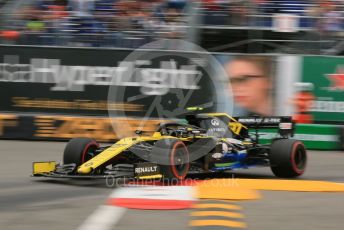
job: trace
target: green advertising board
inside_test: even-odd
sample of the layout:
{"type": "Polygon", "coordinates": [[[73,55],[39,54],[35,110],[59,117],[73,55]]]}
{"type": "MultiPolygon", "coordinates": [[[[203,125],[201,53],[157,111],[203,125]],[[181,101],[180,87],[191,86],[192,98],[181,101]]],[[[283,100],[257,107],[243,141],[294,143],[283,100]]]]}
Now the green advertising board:
{"type": "Polygon", "coordinates": [[[315,97],[315,101],[312,107],[311,111],[314,121],[336,121],[340,123],[344,123],[344,58],[338,57],[309,56],[308,56],[303,58],[302,78],[302,82],[308,82],[313,84],[314,88],[313,93],[315,97]]]}

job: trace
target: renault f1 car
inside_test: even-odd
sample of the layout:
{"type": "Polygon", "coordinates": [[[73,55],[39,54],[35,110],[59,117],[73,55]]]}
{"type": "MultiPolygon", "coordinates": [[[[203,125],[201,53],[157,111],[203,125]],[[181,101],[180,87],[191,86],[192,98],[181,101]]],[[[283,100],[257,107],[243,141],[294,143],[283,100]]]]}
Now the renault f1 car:
{"type": "Polygon", "coordinates": [[[88,138],[76,138],[69,141],[64,151],[62,165],[55,162],[33,162],[33,176],[38,176],[60,178],[105,178],[109,176],[118,178],[153,179],[159,178],[182,180],[191,172],[215,172],[260,166],[268,166],[277,177],[291,178],[302,175],[305,171],[307,160],[306,150],[302,142],[291,138],[294,131],[294,126],[290,117],[243,117],[235,118],[223,113],[203,113],[187,115],[184,122],[176,122],[160,123],[153,135],[146,135],[140,130],[135,131],[137,136],[120,139],[112,145],[101,147],[95,140],[88,138]],[[271,144],[264,145],[259,143],[259,132],[260,128],[277,128],[277,137],[273,139],[271,144]]]}

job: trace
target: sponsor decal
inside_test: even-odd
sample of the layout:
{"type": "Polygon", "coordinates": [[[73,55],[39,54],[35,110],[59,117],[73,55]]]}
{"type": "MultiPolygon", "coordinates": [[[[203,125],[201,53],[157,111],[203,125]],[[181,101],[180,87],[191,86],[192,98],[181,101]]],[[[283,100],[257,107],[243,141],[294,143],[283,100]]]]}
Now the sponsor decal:
{"type": "Polygon", "coordinates": [[[207,133],[210,135],[212,134],[210,133],[222,132],[226,132],[226,129],[224,128],[219,127],[221,128],[209,128],[207,133]]]}
{"type": "Polygon", "coordinates": [[[135,176],[139,176],[138,177],[142,176],[155,175],[159,173],[160,171],[159,166],[155,163],[147,162],[143,162],[145,163],[141,163],[135,164],[135,168],[134,170],[135,176]]]}
{"type": "Polygon", "coordinates": [[[254,118],[256,117],[252,117],[247,118],[240,118],[239,117],[238,122],[245,124],[277,124],[281,122],[281,118],[279,117],[260,117],[254,118]]]}
{"type": "Polygon", "coordinates": [[[153,173],[158,172],[158,166],[152,166],[148,167],[148,166],[146,167],[137,167],[135,168],[135,172],[136,174],[149,173],[153,173]]]}
{"type": "Polygon", "coordinates": [[[280,123],[279,126],[279,128],[283,130],[287,130],[292,129],[292,123],[280,123]]]}
{"type": "Polygon", "coordinates": [[[216,119],[212,119],[211,122],[212,125],[215,126],[219,126],[220,124],[219,120],[216,119]]]}
{"type": "Polygon", "coordinates": [[[214,153],[213,155],[212,153],[212,158],[218,159],[222,158],[223,154],[221,153],[214,153]]]}

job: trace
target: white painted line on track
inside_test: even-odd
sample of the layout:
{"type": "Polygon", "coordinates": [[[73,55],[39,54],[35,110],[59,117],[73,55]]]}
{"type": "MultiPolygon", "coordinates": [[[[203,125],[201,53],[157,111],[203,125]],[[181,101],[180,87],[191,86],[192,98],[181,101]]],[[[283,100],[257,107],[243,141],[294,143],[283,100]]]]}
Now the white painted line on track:
{"type": "MultiPolygon", "coordinates": [[[[191,186],[137,186],[133,187],[125,187],[119,188],[113,191],[108,200],[125,198],[130,199],[135,199],[133,198],[144,200],[160,200],[160,203],[165,200],[168,201],[170,200],[175,201],[193,201],[198,200],[193,196],[194,192],[194,188],[191,186]]],[[[116,205],[100,205],[76,230],[110,230],[114,229],[116,224],[123,216],[127,209],[116,205]]]]}
{"type": "Polygon", "coordinates": [[[116,224],[121,218],[124,214],[126,210],[127,209],[115,206],[106,205],[102,205],[97,208],[77,229],[78,230],[109,230],[113,229],[116,224]]]}

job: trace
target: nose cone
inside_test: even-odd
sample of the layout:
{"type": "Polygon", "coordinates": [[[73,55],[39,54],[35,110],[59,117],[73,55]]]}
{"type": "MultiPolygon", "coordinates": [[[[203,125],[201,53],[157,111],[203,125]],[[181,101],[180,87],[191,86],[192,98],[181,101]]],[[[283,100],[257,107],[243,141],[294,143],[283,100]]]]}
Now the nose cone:
{"type": "Polygon", "coordinates": [[[81,174],[88,174],[92,172],[92,167],[88,166],[81,165],[77,170],[78,173],[81,174]]]}

